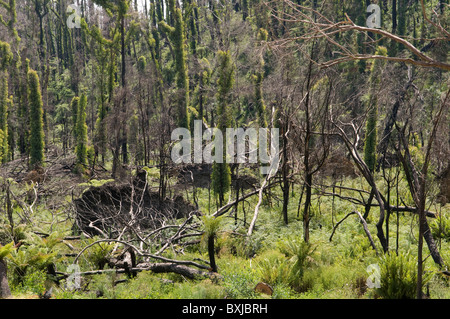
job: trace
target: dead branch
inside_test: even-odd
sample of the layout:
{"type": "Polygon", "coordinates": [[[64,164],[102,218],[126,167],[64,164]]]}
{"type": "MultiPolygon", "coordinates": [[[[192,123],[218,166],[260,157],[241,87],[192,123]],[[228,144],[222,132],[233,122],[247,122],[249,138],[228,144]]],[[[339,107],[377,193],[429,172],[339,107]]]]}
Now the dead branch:
{"type": "Polygon", "coordinates": [[[142,251],[133,245],[129,243],[122,240],[112,239],[100,239],[88,245],[81,250],[75,258],[73,263],[76,264],[79,258],[86,250],[95,245],[102,242],[115,242],[120,243],[133,249],[139,256],[144,257],[148,257],[159,260],[179,265],[192,266],[202,269],[209,269],[209,266],[202,265],[192,261],[176,260],[171,259],[153,254],[150,254],[142,251]]]}
{"type": "Polygon", "coordinates": [[[374,194],[376,200],[380,209],[380,214],[379,219],[376,225],[377,229],[377,235],[383,248],[385,252],[388,250],[386,238],[384,234],[383,227],[385,216],[385,203],[380,193],[376,184],[375,179],[373,175],[364,161],[361,157],[358,151],[358,146],[361,139],[359,133],[361,126],[357,128],[353,122],[346,124],[351,127],[353,131],[353,142],[348,135],[341,126],[336,123],[337,122],[332,121],[333,124],[337,129],[339,133],[336,135],[340,136],[346,146],[352,157],[352,158],[358,169],[371,187],[374,194]]]}
{"type": "MultiPolygon", "coordinates": [[[[258,189],[242,196],[238,199],[225,205],[220,208],[215,212],[212,215],[216,217],[223,215],[233,207],[239,202],[243,201],[255,195],[260,193],[261,188],[258,189]]],[[[266,185],[265,189],[270,189],[279,184],[281,182],[278,180],[273,182],[266,185]]]]}
{"type": "MultiPolygon", "coordinates": [[[[109,269],[88,271],[77,273],[77,275],[84,276],[88,276],[100,274],[111,273],[121,274],[123,273],[132,272],[151,271],[155,273],[174,273],[179,274],[189,279],[201,279],[205,278],[217,276],[216,274],[213,276],[211,273],[190,268],[186,266],[173,263],[141,263],[135,267],[128,269],[109,269]]],[[[65,279],[71,275],[63,272],[56,272],[57,276],[61,276],[57,279],[65,279]]]]}
{"type": "Polygon", "coordinates": [[[366,222],[362,216],[360,212],[356,211],[352,211],[354,212],[349,213],[333,227],[333,230],[330,236],[329,241],[331,242],[335,232],[337,228],[345,219],[354,214],[357,214],[363,226],[365,232],[369,240],[371,245],[377,254],[378,256],[378,252],[370,232],[369,230],[366,222]]]}
{"type": "MultiPolygon", "coordinates": [[[[352,60],[382,59],[395,62],[402,62],[428,68],[437,68],[448,71],[450,70],[450,64],[436,60],[425,54],[406,39],[381,29],[366,27],[357,25],[346,15],[347,20],[335,23],[328,19],[315,9],[296,4],[289,0],[283,0],[286,5],[294,12],[292,14],[285,11],[281,12],[276,11],[272,14],[274,18],[284,22],[299,23],[309,25],[311,30],[300,36],[294,36],[272,42],[274,46],[284,46],[289,43],[294,43],[300,40],[308,41],[318,39],[325,39],[330,43],[338,47],[341,51],[342,57],[318,64],[325,68],[344,62],[352,60]],[[376,34],[403,45],[406,49],[419,59],[403,57],[389,57],[370,54],[366,54],[354,53],[347,47],[336,42],[333,38],[334,34],[348,32],[351,31],[376,34]]],[[[439,32],[444,36],[443,40],[450,40],[450,33],[444,29],[441,25],[433,22],[426,16],[423,0],[421,0],[423,14],[425,20],[438,29],[439,32]]]]}

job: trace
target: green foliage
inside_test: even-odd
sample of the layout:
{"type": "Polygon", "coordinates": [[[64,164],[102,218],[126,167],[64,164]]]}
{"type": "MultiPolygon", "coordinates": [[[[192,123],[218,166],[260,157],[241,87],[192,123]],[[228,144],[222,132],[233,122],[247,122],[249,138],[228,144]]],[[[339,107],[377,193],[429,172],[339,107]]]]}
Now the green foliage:
{"type": "Polygon", "coordinates": [[[30,165],[33,167],[38,167],[44,165],[44,148],[45,144],[44,140],[43,105],[41,94],[41,89],[38,75],[36,71],[30,70],[28,73],[28,100],[30,104],[30,165]]]}
{"type": "Polygon", "coordinates": [[[140,56],[142,57],[139,57],[137,65],[138,72],[142,74],[144,72],[147,65],[147,62],[145,57],[144,56],[140,56]]]}
{"type": "MultiPolygon", "coordinates": [[[[369,96],[368,112],[366,124],[366,132],[364,148],[364,161],[371,172],[374,172],[376,167],[377,130],[378,116],[378,100],[377,96],[380,79],[380,74],[385,63],[381,60],[376,59],[373,63],[371,69],[371,74],[369,80],[371,86],[369,96]]],[[[378,47],[375,55],[387,56],[387,49],[384,47],[378,47]]]]}
{"type": "Polygon", "coordinates": [[[174,53],[175,55],[174,60],[175,64],[174,65],[177,76],[176,81],[179,92],[176,113],[176,123],[178,127],[189,128],[189,116],[188,112],[189,104],[189,83],[187,59],[187,52],[185,34],[185,25],[181,10],[180,8],[175,8],[175,0],[170,0],[168,8],[174,23],[172,27],[164,21],[160,21],[159,24],[163,31],[168,34],[174,48],[174,53]]]}
{"type": "MultiPolygon", "coordinates": [[[[21,21],[21,29],[35,31],[35,36],[25,37],[23,43],[17,42],[15,0],[0,0],[0,163],[10,160],[19,149],[20,158],[1,166],[3,176],[25,181],[43,176],[39,184],[11,183],[11,205],[6,204],[5,182],[0,185],[0,243],[17,242],[0,247],[0,258],[7,258],[9,278],[14,295],[42,294],[55,268],[64,273],[75,255],[98,238],[62,241],[57,231],[69,235],[74,225],[70,213],[71,202],[88,187],[100,187],[106,183],[128,183],[141,167],[145,148],[147,180],[151,196],[160,186],[167,186],[163,196],[182,195],[195,204],[204,217],[189,224],[179,233],[170,225],[184,221],[169,221],[161,231],[129,224],[119,238],[149,253],[159,250],[169,235],[175,235],[173,245],[161,253],[162,257],[203,262],[207,253],[216,257],[220,275],[213,280],[188,280],[180,275],[142,272],[132,279],[117,273],[83,276],[81,290],[68,291],[64,282],[53,290],[56,298],[268,298],[254,291],[259,281],[269,282],[274,290],[273,298],[414,298],[417,237],[417,216],[409,212],[392,212],[389,225],[383,224],[391,251],[397,250],[412,252],[405,260],[380,260],[372,248],[358,218],[352,216],[338,226],[332,241],[328,240],[333,227],[349,212],[364,207],[356,199],[366,200],[370,187],[363,178],[341,177],[340,167],[347,171],[346,163],[335,163],[348,152],[332,136],[335,127],[325,118],[317,118],[324,107],[339,127],[366,117],[360,134],[364,137],[364,159],[374,174],[380,193],[387,199],[386,183],[376,169],[376,147],[381,138],[379,129],[388,123],[393,101],[400,100],[401,104],[395,122],[405,130],[410,155],[416,167],[422,167],[434,115],[448,88],[448,74],[439,70],[410,65],[410,61],[386,64],[384,59],[363,59],[332,64],[355,56],[388,55],[385,48],[376,45],[388,45],[390,57],[410,59],[410,53],[389,38],[366,32],[330,33],[332,43],[345,46],[342,57],[328,41],[305,42],[305,34],[311,34],[307,24],[298,21],[295,3],[317,9],[329,21],[346,21],[346,15],[359,26],[365,26],[367,4],[362,1],[294,1],[292,6],[278,1],[247,0],[235,1],[182,1],[172,0],[144,1],[151,9],[143,14],[132,11],[133,0],[101,0],[77,2],[101,6],[109,17],[99,24],[86,6],[81,30],[66,28],[66,1],[35,0],[19,6],[21,21]],[[235,199],[236,193],[231,191],[231,171],[236,167],[223,163],[213,163],[210,188],[181,183],[167,156],[170,152],[170,132],[174,126],[193,127],[194,120],[202,119],[205,127],[267,127],[270,113],[275,109],[274,124],[293,121],[289,134],[292,190],[288,207],[289,225],[281,219],[283,189],[277,186],[265,190],[254,233],[249,239],[245,234],[258,196],[251,196],[239,202],[221,219],[210,216],[218,206],[235,199]],[[330,153],[315,176],[313,186],[322,186],[311,197],[311,245],[302,242],[303,223],[299,218],[303,201],[301,166],[303,151],[295,146],[302,141],[304,105],[310,105],[313,135],[310,146],[331,142],[330,153]],[[380,291],[366,289],[367,266],[377,262],[382,265],[385,281],[380,291]],[[135,161],[119,168],[116,181],[108,179],[115,150],[127,143],[129,148],[123,148],[135,161]],[[27,176],[22,160],[30,160],[30,169],[43,164],[46,146],[51,167],[42,174],[40,169],[27,176]],[[92,180],[79,184],[81,177],[67,172],[74,157],[80,173],[89,165],[92,180]],[[311,64],[311,90],[306,96],[307,66],[311,64]],[[283,11],[291,20],[276,19],[283,11]],[[413,81],[407,90],[402,90],[410,76],[413,81]],[[147,242],[141,246],[135,229],[147,242]],[[36,46],[36,36],[42,35],[41,44],[36,46]],[[52,233],[44,240],[37,234],[52,233]],[[310,48],[315,63],[310,64],[310,48]],[[219,203],[209,195],[219,195],[219,203]]],[[[434,41],[439,35],[421,17],[420,2],[399,0],[397,35],[410,40],[423,54],[444,64],[448,59],[448,41],[434,41]]],[[[439,127],[432,151],[426,206],[432,211],[439,187],[432,174],[445,168],[447,131],[439,127]]],[[[99,243],[84,251],[78,261],[83,271],[105,268],[116,244],[99,243]]],[[[450,226],[448,204],[437,218],[429,220],[432,233],[444,261],[449,261],[450,226]]],[[[403,172],[400,168],[400,181],[398,199],[394,184],[389,195],[391,205],[415,206],[403,172]]],[[[438,272],[429,282],[431,298],[449,298],[449,281],[438,272]]],[[[446,10],[427,3],[425,11],[446,29],[450,20],[446,10]]],[[[255,187],[262,182],[255,165],[237,166],[242,180],[256,178],[255,187]]],[[[383,2],[383,31],[393,29],[391,2],[383,2]]],[[[377,207],[366,220],[377,246],[377,207]]],[[[398,132],[393,128],[387,155],[393,155],[398,132]]],[[[321,147],[312,147],[313,165],[321,163],[321,147]]],[[[426,258],[427,276],[433,264],[432,258],[426,258]]],[[[245,188],[238,192],[242,197],[254,190],[245,188]]],[[[440,122],[446,129],[446,116],[440,122]]],[[[138,255],[138,262],[147,260],[138,255]]]]}
{"type": "Polygon", "coordinates": [[[2,77],[0,73],[0,163],[6,163],[9,158],[9,153],[8,136],[9,138],[8,129],[8,111],[11,101],[8,97],[8,88],[7,73],[4,73],[2,77]]]}
{"type": "Polygon", "coordinates": [[[231,169],[227,163],[214,163],[212,173],[211,180],[212,178],[211,187],[215,194],[218,195],[220,204],[222,204],[224,200],[225,193],[229,191],[231,183],[231,169]]]}
{"type": "Polygon", "coordinates": [[[292,285],[290,284],[298,283],[296,275],[292,270],[292,265],[286,257],[281,253],[277,251],[269,251],[260,256],[258,263],[258,268],[260,275],[261,280],[271,285],[280,284],[282,283],[292,285]]]}
{"type": "Polygon", "coordinates": [[[15,27],[15,25],[17,22],[16,1],[17,0],[10,0],[6,1],[0,1],[0,6],[2,6],[8,12],[9,16],[9,21],[6,21],[0,13],[0,23],[7,27],[14,38],[16,42],[20,42],[20,40],[21,40],[15,27]]]}
{"type": "MultiPolygon", "coordinates": [[[[222,132],[231,127],[231,113],[229,95],[234,82],[235,70],[231,58],[230,52],[218,51],[218,72],[219,74],[217,82],[218,87],[217,100],[218,105],[217,112],[219,115],[217,126],[222,132]]],[[[218,195],[220,204],[222,204],[224,200],[224,195],[229,189],[231,182],[231,171],[226,159],[226,139],[224,136],[222,148],[223,159],[222,163],[214,162],[212,174],[211,178],[212,182],[211,187],[215,194],[218,195]]]]}
{"type": "Polygon", "coordinates": [[[220,216],[218,217],[211,215],[204,215],[200,217],[203,224],[204,232],[204,233],[202,237],[204,240],[210,237],[212,237],[216,236],[218,231],[220,230],[222,222],[223,222],[224,216],[220,216]]]}
{"type": "Polygon", "coordinates": [[[114,181],[114,179],[103,180],[99,180],[93,179],[92,180],[88,180],[90,181],[85,183],[80,183],[79,186],[82,187],[89,187],[87,188],[94,187],[99,187],[107,183],[115,182],[114,181]]]}
{"type": "Polygon", "coordinates": [[[87,148],[87,160],[90,167],[92,167],[94,165],[95,157],[95,150],[93,146],[92,145],[88,145],[87,148]]]}
{"type": "Polygon", "coordinates": [[[257,283],[258,283],[258,279],[255,271],[244,269],[238,272],[234,269],[231,270],[223,273],[223,279],[227,298],[232,299],[246,299],[255,298],[256,294],[254,289],[257,283]]]}
{"type": "Polygon", "coordinates": [[[218,217],[211,215],[205,215],[201,218],[203,223],[204,229],[204,233],[202,237],[202,242],[207,244],[208,253],[210,261],[210,264],[212,271],[217,272],[217,268],[215,260],[215,238],[220,228],[221,222],[223,218],[222,216],[218,217]]]}
{"type": "MultiPolygon", "coordinates": [[[[89,248],[87,252],[87,257],[88,261],[92,264],[95,269],[103,269],[104,267],[107,263],[109,257],[114,248],[115,244],[111,243],[101,242],[89,248]]],[[[90,240],[89,239],[88,243],[94,242],[96,240],[95,238],[90,240]]]]}
{"type": "Polygon", "coordinates": [[[272,284],[285,284],[296,290],[302,291],[306,288],[303,282],[303,278],[306,270],[311,267],[314,261],[312,257],[315,249],[308,243],[292,237],[288,237],[278,242],[278,250],[274,251],[270,251],[261,256],[258,265],[262,281],[272,284]]]}
{"type": "Polygon", "coordinates": [[[27,294],[31,293],[35,295],[43,295],[46,290],[46,284],[47,278],[45,270],[38,270],[26,274],[23,279],[18,285],[13,285],[12,290],[13,294],[27,294]]]}
{"type": "Polygon", "coordinates": [[[253,74],[253,79],[255,86],[255,105],[257,112],[259,123],[259,127],[263,128],[267,128],[266,111],[266,106],[263,97],[262,90],[262,86],[263,76],[262,72],[259,72],[254,75],[253,74]]]}
{"type": "MultiPolygon", "coordinates": [[[[223,114],[226,110],[229,103],[229,94],[233,86],[235,79],[235,69],[232,61],[230,52],[220,51],[220,49],[217,53],[217,64],[219,76],[217,81],[218,89],[217,94],[218,106],[219,104],[218,113],[223,114]]],[[[222,121],[222,125],[219,124],[219,128],[226,127],[230,120],[228,117],[226,120],[222,121]]]]}
{"type": "MultiPolygon", "coordinates": [[[[379,265],[380,267],[380,288],[375,289],[376,294],[385,299],[413,299],[416,297],[417,285],[417,272],[416,259],[408,253],[404,253],[400,252],[398,256],[393,253],[384,255],[379,265]]],[[[425,272],[422,284],[423,287],[431,278],[430,273],[425,272]]]]}
{"type": "Polygon", "coordinates": [[[312,256],[315,250],[315,248],[309,243],[302,241],[297,238],[288,237],[278,243],[279,250],[288,258],[293,265],[293,271],[301,277],[306,267],[311,264],[312,260],[312,256]]]}
{"type": "Polygon", "coordinates": [[[430,223],[430,227],[434,238],[440,238],[450,242],[450,218],[446,215],[448,214],[440,214],[437,218],[430,223]]]}
{"type": "Polygon", "coordinates": [[[377,125],[378,113],[377,106],[372,106],[369,111],[366,123],[366,134],[364,148],[364,161],[368,167],[371,172],[375,172],[376,162],[376,158],[377,136],[377,125]]]}
{"type": "Polygon", "coordinates": [[[6,42],[4,42],[0,40],[0,70],[5,70],[10,64],[13,58],[13,53],[12,55],[10,44],[6,42]]]}
{"type": "Polygon", "coordinates": [[[6,257],[8,257],[14,249],[14,242],[7,244],[3,246],[0,243],[0,261],[6,257]]]}
{"type": "Polygon", "coordinates": [[[199,78],[198,83],[193,93],[192,105],[195,109],[198,114],[196,118],[191,119],[191,126],[195,119],[199,120],[203,120],[206,112],[206,108],[208,101],[207,86],[210,85],[210,81],[212,72],[211,67],[209,62],[206,58],[202,58],[204,59],[199,60],[200,69],[198,75],[199,78]]]}
{"type": "Polygon", "coordinates": [[[4,134],[3,130],[0,129],[0,162],[4,162],[4,159],[7,158],[8,152],[7,153],[7,148],[4,146],[6,145],[8,140],[7,135],[4,134]]]}
{"type": "MultiPolygon", "coordinates": [[[[31,275],[36,272],[48,274],[48,270],[54,267],[55,264],[61,260],[60,251],[60,245],[61,241],[59,234],[55,232],[47,238],[41,238],[34,236],[23,241],[26,245],[22,245],[17,249],[11,252],[9,265],[12,271],[12,278],[13,276],[12,284],[15,286],[19,286],[25,283],[27,275],[31,275]]],[[[50,279],[50,275],[44,275],[43,279],[50,279]]]]}
{"type": "Polygon", "coordinates": [[[82,170],[83,165],[87,165],[87,158],[88,138],[87,134],[86,113],[87,99],[85,94],[82,94],[81,99],[80,97],[79,105],[77,113],[76,130],[76,147],[77,163],[82,170]]]}

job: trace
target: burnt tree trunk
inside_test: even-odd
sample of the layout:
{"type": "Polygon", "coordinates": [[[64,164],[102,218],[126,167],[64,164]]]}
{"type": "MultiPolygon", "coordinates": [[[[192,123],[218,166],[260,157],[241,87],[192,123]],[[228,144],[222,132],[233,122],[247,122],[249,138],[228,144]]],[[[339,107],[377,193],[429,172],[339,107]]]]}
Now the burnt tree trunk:
{"type": "Polygon", "coordinates": [[[286,135],[288,129],[288,125],[286,122],[283,129],[283,150],[282,154],[283,158],[282,175],[282,179],[283,203],[282,213],[284,220],[284,222],[287,226],[288,222],[288,209],[289,199],[290,183],[288,178],[290,167],[289,169],[288,156],[287,148],[288,146],[288,139],[286,135]]]}
{"type": "Polygon", "coordinates": [[[217,266],[215,260],[215,251],[214,236],[209,236],[208,239],[208,252],[210,261],[211,271],[213,272],[217,272],[217,266]]]}
{"type": "Polygon", "coordinates": [[[7,276],[7,267],[6,260],[1,258],[0,263],[0,299],[7,298],[11,296],[11,292],[9,286],[7,276]]]}

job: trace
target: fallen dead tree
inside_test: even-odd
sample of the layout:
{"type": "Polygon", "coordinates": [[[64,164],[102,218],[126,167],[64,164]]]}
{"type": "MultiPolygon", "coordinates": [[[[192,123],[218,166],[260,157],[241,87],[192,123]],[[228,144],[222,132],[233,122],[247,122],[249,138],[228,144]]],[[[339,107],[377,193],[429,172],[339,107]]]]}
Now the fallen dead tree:
{"type": "MultiPolygon", "coordinates": [[[[127,269],[108,269],[87,271],[83,272],[77,273],[77,275],[82,276],[87,276],[103,274],[108,273],[125,274],[133,272],[151,271],[155,273],[175,273],[183,276],[189,279],[201,279],[217,277],[213,273],[199,270],[191,268],[187,266],[174,263],[141,263],[135,267],[127,269]]],[[[72,274],[61,272],[55,272],[59,276],[58,279],[60,280],[69,278],[72,274]]]]}
{"type": "MultiPolygon", "coordinates": [[[[191,260],[180,260],[164,257],[164,252],[169,249],[177,254],[183,254],[184,246],[198,244],[203,233],[200,222],[195,220],[195,216],[202,214],[196,208],[181,197],[165,203],[148,189],[146,172],[140,172],[128,182],[120,184],[112,183],[107,183],[99,187],[92,187],[85,191],[79,199],[74,200],[75,204],[76,224],[82,232],[89,237],[101,237],[85,246],[75,254],[71,254],[74,258],[71,264],[78,264],[80,258],[92,247],[101,243],[115,243],[114,248],[110,254],[94,269],[77,272],[78,276],[87,276],[108,273],[126,274],[130,277],[134,277],[138,272],[149,271],[156,273],[174,273],[193,280],[209,278],[217,278],[217,273],[213,272],[209,263],[205,261],[199,262],[191,260]],[[109,269],[102,269],[107,265],[109,269]]],[[[238,203],[256,195],[261,199],[262,193],[279,184],[278,180],[270,181],[266,180],[263,186],[237,198],[217,210],[212,216],[217,217],[225,214],[238,203]]],[[[56,272],[60,279],[67,279],[71,274],[60,272],[56,272]]]]}
{"type": "MultiPolygon", "coordinates": [[[[116,243],[126,247],[119,257],[112,257],[108,258],[106,263],[111,268],[76,272],[74,276],[90,276],[108,273],[125,274],[129,277],[134,277],[138,272],[147,271],[151,271],[155,273],[175,273],[192,280],[210,278],[216,278],[217,274],[212,273],[209,265],[201,264],[194,261],[186,260],[176,260],[153,254],[141,250],[132,244],[123,240],[113,239],[100,239],[84,247],[75,257],[73,264],[77,264],[79,259],[87,250],[96,245],[102,243],[116,243]],[[145,261],[138,262],[136,257],[139,257],[145,261]],[[162,262],[150,262],[151,259],[158,260],[162,262]]],[[[56,272],[58,280],[67,279],[74,274],[60,272],[56,272]]]]}
{"type": "Polygon", "coordinates": [[[167,224],[171,220],[175,220],[189,217],[192,214],[197,212],[196,208],[182,197],[178,195],[173,198],[160,198],[159,193],[150,191],[147,182],[147,176],[145,171],[140,171],[131,181],[120,184],[113,182],[107,183],[99,187],[91,187],[83,193],[81,197],[74,200],[75,222],[77,230],[83,233],[89,237],[96,236],[100,236],[106,238],[115,238],[126,232],[133,232],[157,228],[167,224]]]}

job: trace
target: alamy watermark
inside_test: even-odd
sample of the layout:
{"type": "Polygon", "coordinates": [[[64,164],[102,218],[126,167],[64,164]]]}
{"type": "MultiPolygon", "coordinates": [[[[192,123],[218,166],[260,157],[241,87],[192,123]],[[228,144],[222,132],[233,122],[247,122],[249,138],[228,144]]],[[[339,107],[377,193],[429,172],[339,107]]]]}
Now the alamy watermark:
{"type": "Polygon", "coordinates": [[[67,284],[67,288],[70,290],[76,290],[81,288],[81,279],[80,272],[81,274],[80,268],[78,264],[72,264],[68,266],[67,271],[69,275],[66,282],[67,284]]]}
{"type": "Polygon", "coordinates": [[[370,264],[366,269],[366,271],[371,275],[367,278],[366,283],[367,287],[370,288],[380,288],[381,286],[380,280],[381,276],[380,268],[378,264],[370,264]]]}
{"type": "Polygon", "coordinates": [[[81,28],[81,11],[77,4],[72,4],[67,7],[66,13],[70,14],[67,19],[67,24],[68,28],[72,29],[75,28],[81,28]]]}
{"type": "Polygon", "coordinates": [[[252,128],[245,129],[241,128],[227,128],[225,132],[215,128],[209,128],[203,131],[203,122],[197,119],[194,123],[193,136],[190,130],[183,128],[178,128],[173,131],[171,136],[172,140],[176,142],[172,148],[171,157],[174,163],[178,164],[205,163],[209,164],[216,163],[242,163],[263,164],[260,167],[261,174],[273,176],[278,171],[279,161],[279,128],[273,128],[269,129],[263,128],[256,129],[252,128]],[[202,142],[206,142],[204,147],[202,142]]]}
{"type": "Polygon", "coordinates": [[[378,4],[370,4],[367,8],[366,12],[371,14],[367,17],[366,23],[367,27],[372,28],[381,28],[381,10],[378,4]]]}

